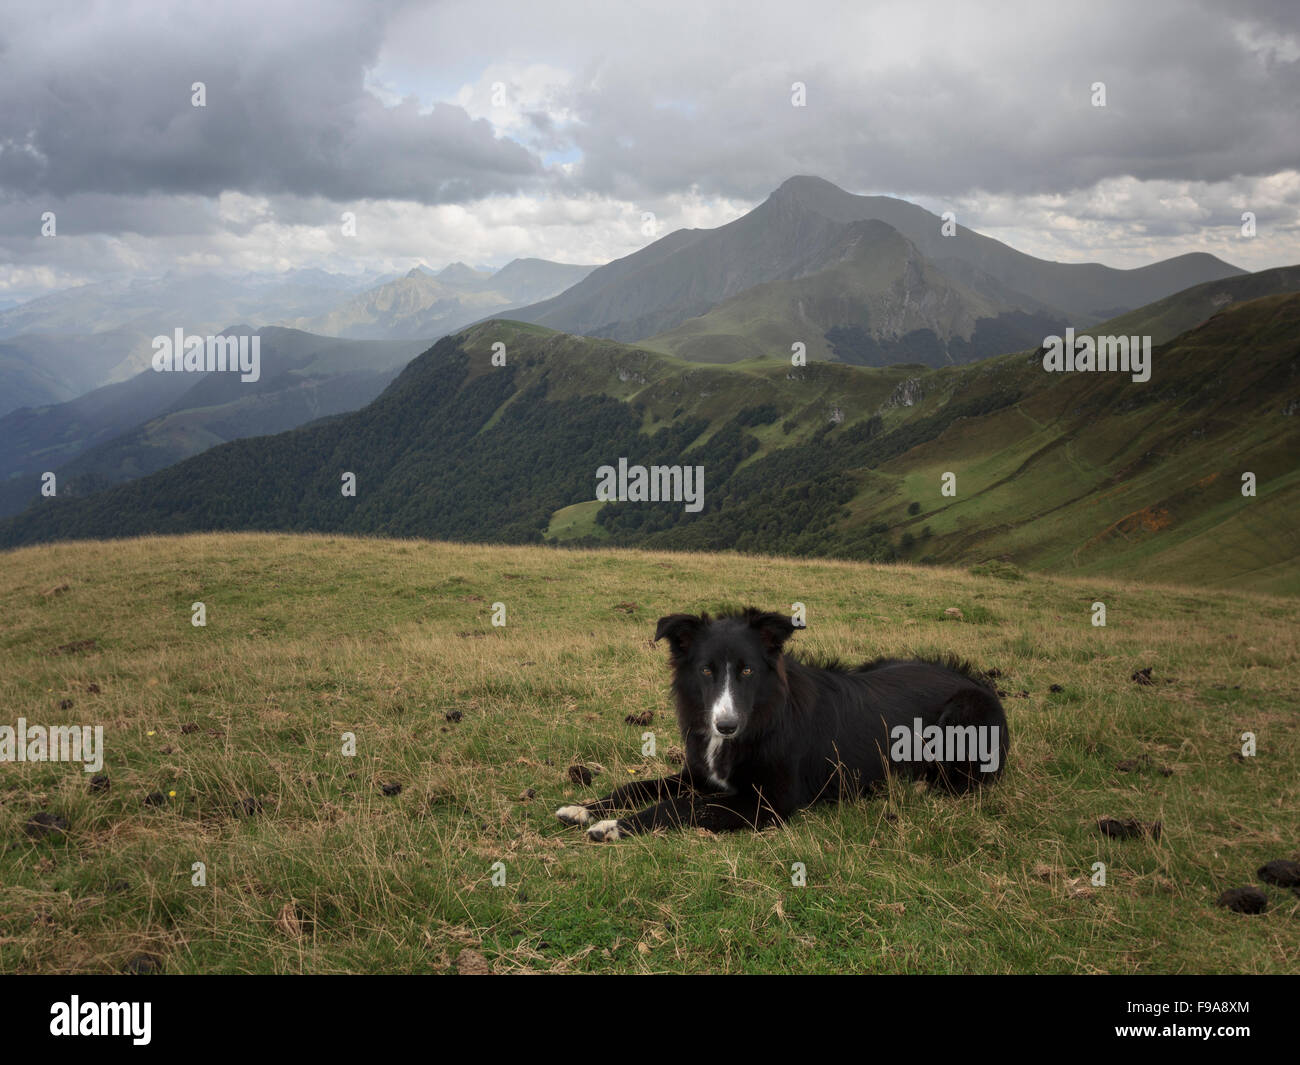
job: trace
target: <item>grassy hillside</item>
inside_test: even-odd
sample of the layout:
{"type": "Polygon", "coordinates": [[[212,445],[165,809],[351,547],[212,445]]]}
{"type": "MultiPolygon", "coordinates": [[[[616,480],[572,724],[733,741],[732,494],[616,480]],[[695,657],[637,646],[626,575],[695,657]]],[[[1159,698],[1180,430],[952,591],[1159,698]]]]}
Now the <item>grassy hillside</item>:
{"type": "Polygon", "coordinates": [[[1298,607],[1293,601],[1101,580],[1089,582],[857,563],[288,536],[222,535],[36,547],[0,554],[4,723],[103,724],[108,788],[94,791],[79,765],[4,764],[0,784],[0,972],[102,972],[159,965],[166,972],[468,971],[479,954],[494,971],[689,972],[1294,972],[1300,964],[1300,899],[1271,887],[1269,913],[1248,918],[1213,906],[1273,857],[1300,858],[1300,724],[1295,717],[1298,607]],[[810,613],[796,648],[848,657],[954,651],[1002,674],[1013,741],[1008,773],[984,795],[954,799],[899,781],[882,799],[802,814],[784,828],[719,838],[695,831],[596,845],[552,818],[555,807],[636,777],[674,771],[665,650],[648,642],[660,614],[736,601],[781,609],[798,600],[810,613]],[[1109,840],[1098,833],[1099,816],[1162,822],[1160,839],[1109,840]],[[39,811],[67,819],[66,833],[34,839],[23,827],[39,811]],[[604,767],[590,789],[569,781],[573,763],[604,767]],[[1258,736],[1257,756],[1238,759],[1243,731],[1258,736]],[[1089,624],[1093,601],[1107,603],[1106,628],[1089,624]],[[206,603],[208,626],[190,625],[193,602],[206,603]],[[641,755],[643,731],[656,733],[656,756],[641,755]],[[793,862],[805,863],[807,886],[791,886],[793,862]],[[343,732],[356,734],[356,756],[341,755],[343,732]],[[192,886],[194,862],[206,863],[206,887],[192,886]],[[506,626],[490,624],[494,602],[506,604],[506,626]],[[1106,863],[1106,886],[1091,885],[1094,862],[1106,863]],[[650,727],[623,722],[643,710],[655,713],[650,727]],[[1129,675],[1149,666],[1154,684],[1140,687],[1129,675]],[[505,886],[490,883],[495,862],[504,862],[505,886]]]}
{"type": "Polygon", "coordinates": [[[1295,336],[1300,333],[1300,293],[1236,303],[1154,351],[1151,381],[1138,384],[1122,373],[1045,373],[1037,353],[1020,353],[939,370],[903,365],[877,369],[769,358],[722,365],[698,364],[620,344],[496,320],[444,340],[410,364],[382,396],[365,409],[299,431],[224,445],[148,478],[87,498],[45,500],[0,527],[0,544],[10,546],[50,539],[216,530],[324,531],[496,542],[563,542],[680,550],[726,550],[933,564],[1000,560],[1048,573],[1109,574],[1292,594],[1300,591],[1300,534],[1296,529],[1300,398],[1295,336]],[[622,457],[633,463],[704,467],[705,507],[695,514],[679,503],[617,503],[594,509],[597,469],[622,457]],[[343,473],[356,474],[356,496],[341,494],[343,473]],[[1257,478],[1256,496],[1240,492],[1245,472],[1257,478]],[[491,362],[497,344],[509,352],[505,367],[491,362]],[[943,494],[945,474],[955,477],[955,494],[943,494]]]}
{"type": "MultiPolygon", "coordinates": [[[[891,481],[863,488],[853,505],[891,513],[903,520],[905,499],[920,500],[919,514],[907,518],[913,531],[929,527],[935,547],[918,549],[939,560],[960,557],[973,549],[1049,572],[1124,573],[1145,579],[1300,593],[1300,535],[1294,519],[1300,511],[1300,469],[1294,464],[1300,438],[1295,409],[1300,296],[1262,298],[1226,311],[1154,351],[1152,382],[1134,386],[1122,375],[1039,375],[1040,387],[1025,391],[1015,407],[957,424],[880,469],[891,481]],[[960,469],[959,497],[945,500],[937,491],[942,473],[960,469]],[[1248,471],[1258,478],[1257,496],[1242,496],[1242,475],[1248,471]]],[[[992,362],[1009,368],[1018,356],[992,362]]]]}
{"type": "Polygon", "coordinates": [[[1300,266],[1287,266],[1224,278],[1196,285],[1087,329],[1076,330],[1094,335],[1152,335],[1154,344],[1162,344],[1199,325],[1228,307],[1258,299],[1300,291],[1300,266]]]}

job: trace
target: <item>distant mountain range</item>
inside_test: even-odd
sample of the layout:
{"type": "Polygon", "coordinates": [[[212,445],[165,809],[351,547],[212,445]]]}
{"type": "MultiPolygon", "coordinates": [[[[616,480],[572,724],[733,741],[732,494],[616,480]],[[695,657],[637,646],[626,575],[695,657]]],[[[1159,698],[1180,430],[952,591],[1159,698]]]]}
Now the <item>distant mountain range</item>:
{"type": "Polygon", "coordinates": [[[400,277],[346,276],[315,269],[295,270],[280,274],[229,275],[206,272],[176,272],[157,279],[89,284],[53,293],[0,312],[0,416],[24,406],[37,407],[70,400],[100,386],[124,381],[148,367],[153,337],[182,327],[190,334],[216,334],[233,321],[258,326],[277,324],[320,335],[367,339],[434,339],[484,316],[557,294],[593,268],[518,258],[495,272],[453,263],[436,273],[422,264],[400,277]]]}
{"type": "MultiPolygon", "coordinates": [[[[263,338],[263,379],[252,386],[231,375],[140,374],[59,403],[29,404],[0,420],[0,543],[212,529],[330,530],[475,540],[602,543],[946,562],[991,559],[1081,573],[1135,573],[1300,593],[1300,554],[1292,524],[1299,371],[1292,334],[1300,319],[1300,266],[1248,274],[1209,255],[1185,255],[1136,270],[1040,261],[962,227],[944,237],[942,219],[900,199],[855,196],[817,178],[793,178],[742,219],[714,230],[681,230],[602,268],[520,259],[495,272],[456,262],[436,272],[424,265],[356,291],[336,291],[290,329],[247,318],[263,338]],[[624,455],[644,463],[705,465],[706,510],[598,503],[593,470],[624,455]],[[1117,374],[1046,374],[1038,346],[1067,328],[1152,337],[1156,369],[1146,385],[1117,374]],[[958,466],[963,489],[953,498],[937,495],[938,475],[958,466]],[[1235,486],[1246,469],[1259,477],[1260,493],[1246,504],[1235,486]],[[58,498],[34,498],[45,470],[58,472],[58,498]],[[357,474],[357,497],[338,493],[342,472],[357,474]],[[507,342],[504,368],[487,360],[495,341],[507,342]],[[791,363],[794,346],[803,345],[809,364],[791,363]]],[[[111,327],[106,294],[84,293],[92,333],[0,338],[0,372],[30,395],[124,372],[115,345],[139,342],[148,315],[111,327]],[[76,380],[54,381],[44,361],[58,344],[84,344],[76,380]]],[[[72,324],[75,305],[52,299],[42,318],[27,304],[0,315],[0,325],[72,324]]],[[[300,277],[295,300],[318,281],[300,277]]]]}
{"type": "Polygon", "coordinates": [[[318,334],[354,338],[436,338],[479,319],[555,295],[585,278],[595,266],[568,265],[537,259],[515,259],[495,273],[476,270],[456,261],[437,273],[418,265],[404,276],[354,296],[324,314],[287,320],[283,324],[318,334]]]}
{"type": "Polygon", "coordinates": [[[269,323],[283,317],[317,313],[337,304],[355,289],[373,284],[371,277],[353,278],[310,269],[277,274],[224,275],[207,272],[177,272],[155,279],[103,282],[74,287],[22,303],[0,314],[0,416],[23,406],[37,407],[70,400],[100,386],[125,381],[149,366],[152,338],[181,326],[192,334],[213,335],[232,322],[269,323]]]}
{"type": "Polygon", "coordinates": [[[1300,293],[1239,300],[1263,289],[1296,284],[1300,267],[1211,282],[1096,329],[1154,334],[1210,310],[1210,316],[1154,348],[1151,381],[1136,385],[1126,373],[1045,373],[1040,350],[1021,351],[959,367],[894,366],[877,369],[770,358],[729,366],[696,364],[606,339],[574,337],[522,322],[492,321],[446,338],[413,361],[370,406],[291,433],[227,443],[148,477],[84,498],[46,500],[0,525],[0,542],[8,546],[57,538],[232,529],[308,530],[489,541],[624,545],[986,565],[1013,581],[1020,567],[1300,593],[1300,472],[1293,460],[1300,443],[1300,293]],[[595,498],[596,468],[622,459],[641,464],[699,464],[705,468],[705,507],[696,515],[679,503],[600,503],[595,498]],[[497,341],[511,353],[504,368],[490,362],[497,341]],[[356,497],[339,492],[345,471],[356,476],[356,497]],[[944,473],[956,474],[956,494],[940,492],[944,473]],[[1256,496],[1240,491],[1246,471],[1257,480],[1256,496]]]}
{"type": "Polygon", "coordinates": [[[118,377],[119,367],[135,352],[147,352],[151,334],[134,327],[121,327],[88,334],[48,333],[21,334],[0,339],[0,416],[22,407],[38,407],[70,400],[118,377]]]}
{"type": "Polygon", "coordinates": [[[486,311],[519,305],[561,290],[593,268],[518,258],[495,272],[456,262],[436,272],[423,265],[354,293],[358,281],[317,270],[301,270],[270,278],[254,275],[239,279],[203,274],[170,275],[160,280],[82,286],[22,304],[0,319],[0,516],[17,512],[36,494],[40,474],[53,470],[69,493],[83,493],[157,470],[225,440],[289,429],[320,417],[358,408],[378,395],[402,366],[447,330],[461,327],[486,311]],[[250,386],[222,376],[155,374],[149,366],[152,338],[180,326],[193,335],[221,335],[235,318],[214,321],[213,315],[233,310],[251,312],[233,332],[259,332],[266,369],[262,381],[250,386]],[[325,311],[320,317],[294,320],[319,323],[317,333],[333,330],[344,340],[266,324],[284,312],[325,311]],[[99,332],[7,332],[62,328],[74,323],[99,332]]]}
{"type": "Polygon", "coordinates": [[[718,362],[788,352],[792,343],[803,342],[810,356],[877,365],[909,360],[934,365],[961,362],[1020,347],[1051,325],[1085,327],[1203,282],[1240,275],[1245,272],[1208,254],[1184,255],[1135,270],[1119,270],[1096,264],[1065,264],[1036,259],[959,225],[951,236],[943,236],[943,219],[913,204],[889,197],[856,196],[816,177],[794,177],[743,218],[714,230],[679,230],[637,252],[598,269],[562,294],[510,313],[513,318],[572,333],[634,342],[696,361],[718,362]]]}
{"type": "MultiPolygon", "coordinates": [[[[238,438],[281,432],[326,416],[357,409],[378,396],[407,362],[427,346],[427,341],[362,341],[315,336],[296,330],[265,326],[255,330],[260,337],[261,377],[250,384],[229,373],[158,373],[148,369],[125,381],[98,388],[65,403],[15,410],[0,419],[0,515],[16,513],[38,496],[43,472],[55,471],[61,494],[81,495],[162,469],[212,446],[238,438]]],[[[238,335],[255,331],[252,326],[240,325],[216,332],[238,335]]]]}
{"type": "Polygon", "coordinates": [[[504,315],[576,334],[610,337],[701,362],[726,362],[785,352],[800,342],[810,357],[874,366],[906,361],[935,366],[965,362],[1019,348],[1069,324],[1081,328],[1202,283],[1243,273],[1208,254],[1185,255],[1135,270],[1117,270],[1097,264],[1060,264],[1033,258],[961,226],[945,237],[942,219],[911,203],[888,197],[856,196],[816,177],[794,177],[746,216],[715,230],[679,230],[626,257],[599,267],[518,258],[495,272],[455,262],[436,272],[421,264],[398,278],[351,277],[310,269],[275,275],[223,275],[180,271],[155,280],[87,284],[0,311],[0,412],[67,401],[101,385],[125,380],[148,365],[151,337],[182,326],[192,333],[213,333],[232,321],[281,325],[320,335],[367,339],[434,339],[477,321],[504,315]]]}

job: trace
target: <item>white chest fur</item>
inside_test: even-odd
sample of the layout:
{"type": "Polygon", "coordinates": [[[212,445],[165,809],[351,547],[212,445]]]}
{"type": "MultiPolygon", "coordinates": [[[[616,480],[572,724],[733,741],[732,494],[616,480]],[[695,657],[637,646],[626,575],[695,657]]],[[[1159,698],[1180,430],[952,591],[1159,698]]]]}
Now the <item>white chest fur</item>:
{"type": "Polygon", "coordinates": [[[715,786],[724,790],[728,787],[727,779],[718,768],[722,749],[726,741],[715,735],[711,734],[706,751],[706,761],[708,768],[708,779],[715,786]]]}

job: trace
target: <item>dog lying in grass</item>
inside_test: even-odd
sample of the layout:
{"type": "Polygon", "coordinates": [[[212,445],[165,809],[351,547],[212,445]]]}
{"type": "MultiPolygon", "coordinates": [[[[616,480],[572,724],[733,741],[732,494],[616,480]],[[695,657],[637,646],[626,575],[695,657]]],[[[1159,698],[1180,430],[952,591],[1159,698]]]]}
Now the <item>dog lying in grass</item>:
{"type": "Polygon", "coordinates": [[[586,827],[588,838],[601,843],[656,829],[697,826],[717,831],[756,829],[780,822],[814,803],[860,797],[882,783],[892,768],[958,793],[978,786],[1000,775],[1008,748],[1005,712],[995,692],[968,666],[954,659],[939,661],[880,659],[851,669],[836,662],[807,663],[783,650],[795,627],[787,616],[751,609],[717,618],[675,613],[659,620],[655,638],[668,640],[678,723],[686,748],[685,768],[674,776],[626,784],[600,799],[561,807],[555,814],[564,823],[586,827]],[[640,811],[620,817],[618,812],[636,808],[640,811]]]}

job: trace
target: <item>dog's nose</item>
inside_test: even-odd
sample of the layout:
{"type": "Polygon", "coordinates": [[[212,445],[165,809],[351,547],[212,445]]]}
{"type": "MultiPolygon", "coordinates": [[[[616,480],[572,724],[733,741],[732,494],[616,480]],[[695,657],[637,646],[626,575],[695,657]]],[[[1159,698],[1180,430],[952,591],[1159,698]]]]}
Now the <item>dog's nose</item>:
{"type": "Polygon", "coordinates": [[[718,733],[723,736],[732,736],[738,731],[739,723],[738,718],[721,718],[714,721],[714,726],[718,733]]]}

